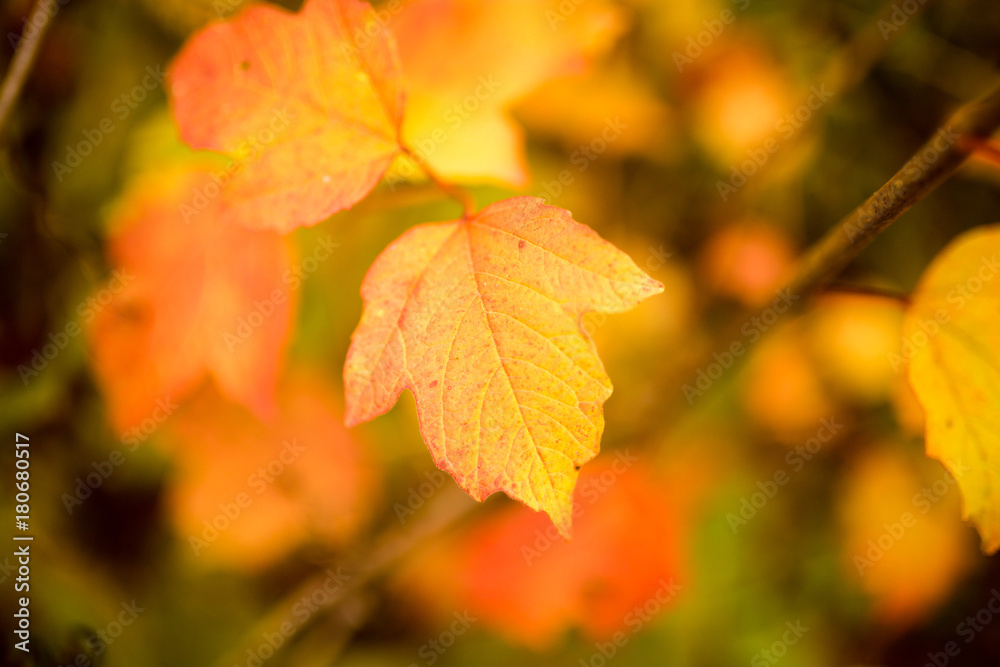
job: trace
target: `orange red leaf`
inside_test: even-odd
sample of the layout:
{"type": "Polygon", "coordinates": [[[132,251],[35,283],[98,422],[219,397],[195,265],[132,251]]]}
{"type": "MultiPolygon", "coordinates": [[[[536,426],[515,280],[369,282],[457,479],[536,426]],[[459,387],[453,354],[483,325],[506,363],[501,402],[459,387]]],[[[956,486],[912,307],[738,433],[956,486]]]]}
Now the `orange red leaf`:
{"type": "Polygon", "coordinates": [[[170,68],[170,95],[175,116],[184,140],[194,147],[226,153],[232,160],[220,214],[253,227],[289,231],[301,225],[312,225],[359,201],[376,185],[400,149],[398,138],[405,101],[394,42],[369,5],[359,0],[308,0],[297,15],[266,4],[251,6],[230,20],[210,25],[189,40],[170,68]]]}
{"type": "Polygon", "coordinates": [[[593,641],[607,641],[618,635],[628,637],[665,610],[670,609],[692,581],[689,572],[690,527],[701,508],[714,465],[703,456],[682,455],[683,462],[666,472],[653,470],[643,458],[627,449],[602,454],[581,473],[574,508],[574,540],[566,542],[543,516],[511,504],[483,518],[470,527],[435,544],[404,567],[394,584],[423,617],[447,617],[456,609],[466,609],[483,624],[508,639],[540,651],[553,647],[570,629],[578,629],[593,641]]]}
{"type": "Polygon", "coordinates": [[[94,370],[108,402],[112,423],[123,433],[149,417],[159,401],[181,401],[207,374],[213,377],[225,395],[265,416],[274,412],[274,388],[283,360],[284,348],[292,326],[296,298],[282,279],[291,266],[291,255],[285,240],[276,233],[221,223],[215,215],[198,216],[197,223],[185,224],[182,207],[211,180],[205,172],[181,170],[142,177],[127,191],[114,216],[116,229],[110,241],[110,262],[125,278],[120,292],[106,307],[94,312],[90,326],[94,370]]]}
{"type": "Polygon", "coordinates": [[[269,564],[306,543],[338,547],[350,542],[373,511],[377,470],[360,442],[344,429],[333,392],[327,382],[314,374],[298,371],[288,373],[279,385],[277,417],[266,425],[240,406],[228,401],[211,387],[204,387],[172,417],[167,427],[175,442],[177,468],[173,481],[168,504],[173,522],[189,553],[209,563],[255,568],[269,564]]]}

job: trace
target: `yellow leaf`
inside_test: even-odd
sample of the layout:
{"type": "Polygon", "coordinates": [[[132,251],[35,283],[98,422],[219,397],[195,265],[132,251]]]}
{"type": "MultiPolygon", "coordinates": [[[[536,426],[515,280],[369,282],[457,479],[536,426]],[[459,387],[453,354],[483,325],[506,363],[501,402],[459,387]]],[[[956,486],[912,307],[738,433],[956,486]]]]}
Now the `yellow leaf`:
{"type": "MultiPolygon", "coordinates": [[[[593,0],[582,4],[554,0],[412,0],[392,22],[406,79],[408,95],[403,135],[421,162],[426,161],[434,171],[449,180],[467,182],[498,182],[521,187],[528,179],[522,130],[506,113],[515,101],[555,76],[577,72],[587,66],[594,55],[605,52],[623,31],[627,22],[622,11],[606,0],[593,0]]],[[[422,172],[409,157],[401,157],[386,180],[421,180],[422,172]]]]}
{"type": "Polygon", "coordinates": [[[872,615],[886,625],[902,629],[919,622],[948,599],[967,572],[973,560],[974,552],[968,532],[958,518],[958,500],[954,478],[934,463],[890,442],[866,442],[863,453],[850,460],[837,501],[837,511],[841,532],[841,560],[846,581],[871,597],[872,615]]]}
{"type": "Polygon", "coordinates": [[[541,86],[517,103],[514,109],[515,116],[532,132],[557,138],[570,152],[589,146],[592,153],[601,153],[616,157],[638,155],[661,161],[674,156],[678,142],[675,135],[676,121],[670,108],[657,97],[651,85],[635,73],[623,67],[607,67],[596,71],[556,78],[541,86]],[[588,104],[580,104],[581,99],[586,99],[588,104]]]}
{"type": "Polygon", "coordinates": [[[964,517],[975,524],[982,538],[984,551],[990,555],[1000,549],[1000,288],[998,255],[1000,251],[1000,225],[971,230],[955,241],[938,256],[923,276],[904,324],[903,356],[910,359],[910,381],[927,417],[926,448],[928,456],[939,459],[956,478],[962,491],[964,517]]]}

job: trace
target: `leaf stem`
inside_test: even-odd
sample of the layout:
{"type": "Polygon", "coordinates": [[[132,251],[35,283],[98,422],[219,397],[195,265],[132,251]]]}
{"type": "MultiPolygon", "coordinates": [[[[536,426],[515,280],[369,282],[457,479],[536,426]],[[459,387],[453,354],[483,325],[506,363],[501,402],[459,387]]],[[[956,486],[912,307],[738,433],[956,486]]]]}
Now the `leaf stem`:
{"type": "Polygon", "coordinates": [[[469,219],[475,212],[476,207],[474,197],[469,191],[462,187],[449,183],[436,173],[429,165],[426,160],[408,145],[400,143],[401,151],[419,166],[435,186],[445,194],[459,202],[463,208],[462,220],[469,219]]]}
{"type": "Polygon", "coordinates": [[[45,33],[51,20],[47,13],[44,0],[36,0],[30,17],[25,25],[25,29],[31,25],[37,28],[32,36],[23,36],[16,50],[9,69],[0,88],[0,134],[1,134],[36,58],[45,33]]]}

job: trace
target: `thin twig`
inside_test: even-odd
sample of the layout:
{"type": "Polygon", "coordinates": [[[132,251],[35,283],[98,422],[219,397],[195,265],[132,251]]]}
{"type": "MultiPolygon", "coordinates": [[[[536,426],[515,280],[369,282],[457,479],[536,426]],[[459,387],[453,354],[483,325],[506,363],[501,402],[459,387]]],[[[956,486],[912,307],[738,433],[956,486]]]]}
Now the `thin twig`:
{"type": "MultiPolygon", "coordinates": [[[[218,667],[230,667],[264,642],[264,635],[281,632],[286,646],[292,638],[322,614],[358,597],[372,583],[480,506],[455,487],[441,490],[410,528],[390,531],[377,540],[371,549],[364,549],[365,555],[356,562],[347,564],[342,572],[344,581],[330,591],[331,575],[328,570],[313,576],[276,604],[245,634],[237,645],[215,662],[218,667]],[[297,622],[293,609],[309,609],[309,619],[297,622]],[[291,626],[291,636],[281,628],[284,623],[286,629],[291,626]],[[302,606],[301,600],[307,600],[308,604],[302,606]]],[[[351,623],[344,623],[343,638],[344,644],[354,631],[351,623]]]]}
{"type": "Polygon", "coordinates": [[[985,96],[960,108],[907,162],[886,184],[837,224],[804,255],[796,275],[785,287],[792,294],[804,297],[837,276],[863,250],[901,215],[953,174],[979,145],[1000,127],[1000,83],[985,96]]]}
{"type": "MultiPolygon", "coordinates": [[[[805,144],[809,137],[815,137],[820,130],[818,121],[827,110],[833,106],[829,101],[840,99],[865,79],[873,67],[879,62],[902,31],[892,22],[894,12],[898,12],[898,0],[884,0],[884,4],[877,14],[868,19],[846,43],[840,47],[821,69],[816,81],[802,97],[798,108],[808,105],[816,84],[822,89],[830,88],[828,100],[812,112],[799,129],[785,143],[805,144]],[[893,31],[887,34],[883,31],[885,24],[894,27],[893,31]]],[[[775,158],[761,165],[759,174],[771,170],[781,170],[776,166],[794,158],[796,152],[784,150],[778,153],[775,158]]],[[[920,5],[906,20],[912,21],[928,7],[930,1],[920,5]]]]}
{"type": "Polygon", "coordinates": [[[31,16],[25,26],[25,30],[33,25],[37,30],[30,36],[23,36],[16,50],[9,69],[0,88],[0,136],[36,58],[45,33],[51,20],[49,15],[45,8],[45,0],[36,0],[31,16]]]}
{"type": "MultiPolygon", "coordinates": [[[[792,277],[776,294],[783,304],[794,302],[786,309],[789,313],[801,308],[808,298],[838,276],[860,252],[907,210],[955,172],[964,162],[1000,125],[1000,83],[986,95],[961,107],[906,163],[892,178],[867,200],[839,222],[820,240],[807,250],[792,277]]],[[[665,422],[676,418],[679,413],[693,404],[693,399],[679,396],[697,385],[699,374],[715,360],[712,355],[727,351],[738,342],[746,348],[745,328],[749,325],[758,331],[757,322],[767,322],[761,333],[773,330],[774,314],[769,305],[759,308],[741,308],[732,318],[730,324],[720,329],[713,342],[690,368],[685,381],[672,388],[662,387],[661,394],[669,397],[655,407],[665,422]]],[[[751,355],[738,354],[727,372],[732,375],[751,355]]]]}
{"type": "Polygon", "coordinates": [[[823,289],[823,294],[846,294],[871,297],[883,299],[900,303],[904,305],[909,305],[911,301],[910,296],[905,293],[880,287],[870,285],[847,283],[831,283],[823,289]]]}
{"type": "MultiPolygon", "coordinates": [[[[834,278],[876,237],[903,213],[956,171],[974,149],[1000,126],[1000,85],[982,99],[964,106],[918,151],[890,181],[839,223],[806,254],[798,272],[784,289],[800,298],[811,294],[834,278]]],[[[354,596],[469,512],[472,506],[440,496],[423,519],[410,530],[394,534],[381,541],[354,576],[334,593],[326,595],[321,607],[325,610],[333,608],[354,596]]],[[[219,661],[219,665],[231,664],[231,657],[241,656],[258,644],[264,632],[273,632],[289,614],[296,601],[323,588],[327,574],[323,573],[306,582],[278,604],[244,637],[239,646],[219,661]]],[[[471,195],[466,191],[443,181],[424,165],[424,170],[437,187],[463,204],[466,217],[474,210],[471,195]]],[[[747,319],[748,313],[744,312],[735,320],[737,327],[747,319]]],[[[415,152],[404,148],[404,153],[415,159],[415,152]]]]}
{"type": "MultiPolygon", "coordinates": [[[[885,54],[898,35],[903,32],[894,22],[894,14],[899,12],[898,0],[885,0],[878,13],[867,21],[825,66],[820,78],[820,82],[828,82],[833,91],[833,96],[838,97],[862,81],[874,66],[885,54]],[[887,26],[893,29],[889,34],[885,32],[887,26]]],[[[913,21],[926,10],[930,2],[919,3],[913,14],[907,14],[907,22],[913,21]]]]}
{"type": "Polygon", "coordinates": [[[460,203],[463,208],[463,220],[471,217],[475,211],[475,201],[471,193],[462,187],[449,183],[432,170],[425,159],[407,145],[400,144],[403,153],[419,166],[435,186],[447,195],[460,203]]]}

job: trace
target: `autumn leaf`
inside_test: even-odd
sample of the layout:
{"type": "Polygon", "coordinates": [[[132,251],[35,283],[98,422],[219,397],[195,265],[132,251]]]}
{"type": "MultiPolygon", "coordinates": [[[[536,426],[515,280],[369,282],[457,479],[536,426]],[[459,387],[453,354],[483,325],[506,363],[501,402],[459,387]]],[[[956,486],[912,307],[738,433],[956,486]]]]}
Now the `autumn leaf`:
{"type": "Polygon", "coordinates": [[[375,261],[361,286],[365,307],[348,354],[344,373],[348,426],[371,419],[391,409],[404,388],[414,392],[421,432],[436,462],[478,501],[498,490],[548,514],[564,536],[570,533],[573,487],[581,465],[596,455],[603,426],[602,406],[612,389],[592,341],[581,330],[580,319],[586,311],[621,312],[664,287],[641,271],[628,257],[564,211],[533,197],[517,197],[494,204],[466,220],[416,226],[391,244],[375,261]]]}
{"type": "Polygon", "coordinates": [[[936,464],[893,443],[869,442],[863,453],[852,459],[837,499],[836,513],[842,537],[840,559],[846,581],[870,597],[872,615],[886,625],[905,628],[923,619],[946,600],[967,572],[974,553],[968,532],[958,518],[958,494],[954,489],[954,478],[936,464]]]}
{"type": "MultiPolygon", "coordinates": [[[[722,52],[715,57],[699,60],[697,69],[688,70],[687,75],[695,85],[690,86],[694,137],[718,166],[725,170],[727,184],[738,187],[744,182],[739,178],[749,178],[755,175],[758,165],[752,168],[741,165],[748,158],[747,151],[760,150],[770,151],[775,144],[783,145],[797,130],[785,115],[796,110],[798,101],[787,75],[768,52],[751,43],[721,38],[717,44],[722,52]]],[[[724,202],[732,192],[719,190],[724,202]]]]}
{"type": "Polygon", "coordinates": [[[861,294],[831,293],[817,298],[805,319],[803,332],[809,349],[809,355],[819,375],[835,396],[848,397],[860,404],[874,405],[888,400],[901,387],[908,389],[904,376],[891,364],[891,354],[898,349],[904,313],[903,305],[895,299],[861,294]]]}
{"type": "Polygon", "coordinates": [[[650,85],[624,67],[609,67],[551,79],[514,104],[514,114],[532,133],[557,139],[570,153],[594,142],[600,147],[600,141],[613,136],[613,141],[604,141],[607,156],[620,157],[638,155],[656,161],[664,161],[675,157],[680,144],[676,136],[677,121],[671,109],[659,99],[650,85]],[[624,130],[616,136],[607,128],[616,118],[624,130]],[[579,104],[580,99],[586,99],[588,104],[579,104]]]}
{"type": "Polygon", "coordinates": [[[576,628],[593,641],[608,641],[649,605],[647,619],[673,606],[687,582],[687,556],[691,518],[700,502],[708,472],[703,462],[685,455],[686,468],[661,474],[630,449],[600,454],[581,474],[575,504],[573,541],[563,540],[543,515],[529,512],[522,506],[508,505],[414,560],[401,573],[395,585],[427,616],[447,617],[456,609],[467,609],[486,626],[512,641],[539,651],[550,649],[567,631],[576,628]]]}
{"type": "Polygon", "coordinates": [[[982,538],[984,551],[990,555],[1000,549],[1000,377],[1000,285],[997,256],[1000,251],[1000,225],[974,229],[961,236],[942,252],[923,275],[904,323],[903,355],[910,359],[910,381],[926,413],[926,448],[928,456],[939,459],[958,481],[963,497],[963,515],[976,525],[982,538]]]}
{"type": "Polygon", "coordinates": [[[167,498],[168,511],[190,554],[206,562],[252,569],[272,564],[305,543],[337,548],[349,543],[371,515],[377,482],[377,470],[360,441],[343,427],[336,399],[327,381],[316,374],[296,369],[285,374],[279,384],[277,417],[264,424],[243,407],[225,399],[212,385],[202,386],[164,426],[174,450],[176,469],[167,498]]]}
{"type": "Polygon", "coordinates": [[[783,285],[794,258],[795,248],[789,237],[771,223],[762,219],[749,218],[724,227],[713,233],[706,241],[700,253],[698,264],[699,272],[707,287],[719,294],[734,298],[751,307],[763,307],[783,285]]]}
{"type": "MultiPolygon", "coordinates": [[[[414,0],[406,4],[390,24],[397,40],[408,93],[407,112],[403,124],[403,136],[420,160],[446,179],[463,182],[496,182],[523,187],[528,181],[523,131],[509,115],[509,108],[520,98],[557,76],[582,72],[596,56],[607,51],[627,26],[623,10],[606,0],[572,4],[558,0],[414,0]],[[461,44],[461,57],[456,57],[455,46],[461,44]]],[[[424,174],[410,158],[404,156],[394,165],[387,180],[419,180],[424,174]]],[[[599,133],[607,122],[613,123],[618,112],[602,118],[599,133]]]]}
{"type": "MultiPolygon", "coordinates": [[[[223,223],[211,212],[186,225],[181,207],[212,182],[204,171],[175,167],[135,179],[112,214],[113,231],[109,250],[111,265],[124,279],[101,290],[115,292],[112,299],[88,318],[94,370],[108,402],[112,422],[121,433],[134,428],[150,417],[159,403],[180,401],[207,375],[212,376],[226,396],[264,416],[273,412],[275,385],[283,360],[284,348],[292,327],[295,299],[282,278],[291,269],[291,255],[285,239],[277,234],[223,223]]],[[[95,296],[102,305],[102,291],[95,296]]]]}
{"type": "Polygon", "coordinates": [[[838,419],[840,411],[837,402],[823,381],[812,359],[801,320],[794,320],[777,326],[751,351],[742,391],[742,400],[749,417],[768,434],[769,438],[794,448],[814,435],[827,418],[838,419]]]}
{"type": "Polygon", "coordinates": [[[393,39],[368,4],[355,0],[309,0],[297,15],[263,4],[251,6],[229,21],[213,24],[190,38],[170,69],[170,97],[182,138],[195,148],[224,152],[234,163],[220,178],[226,193],[219,214],[253,227],[289,231],[299,226],[315,224],[362,199],[378,182],[400,149],[398,139],[405,101],[393,39]]]}

